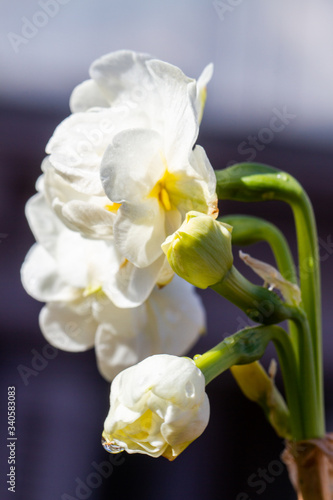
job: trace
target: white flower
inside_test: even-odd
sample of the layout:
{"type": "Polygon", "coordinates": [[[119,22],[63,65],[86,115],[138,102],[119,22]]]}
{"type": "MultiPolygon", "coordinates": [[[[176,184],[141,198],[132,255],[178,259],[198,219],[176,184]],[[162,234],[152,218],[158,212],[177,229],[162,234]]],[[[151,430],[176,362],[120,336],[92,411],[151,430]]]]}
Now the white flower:
{"type": "MultiPolygon", "coordinates": [[[[127,297],[136,293],[144,283],[147,273],[142,276],[142,270],[136,268],[131,264],[122,265],[123,259],[117,255],[112,240],[91,240],[82,237],[79,233],[71,231],[59,221],[46,202],[43,194],[39,193],[28,202],[26,212],[32,230],[38,242],[29,252],[22,267],[22,281],[26,291],[36,299],[47,303],[40,313],[40,325],[45,338],[55,347],[69,351],[81,351],[95,347],[98,366],[102,375],[109,381],[121,370],[152,354],[163,352],[169,352],[173,354],[183,354],[190,348],[204,328],[204,314],[199,297],[181,280],[174,280],[167,286],[162,289],[155,287],[145,302],[135,308],[127,297]]],[[[42,178],[39,182],[39,189],[42,189],[42,178]]]]}
{"type": "Polygon", "coordinates": [[[112,382],[110,398],[110,410],[104,424],[104,447],[109,451],[123,449],[130,453],[141,453],[156,457],[163,455],[170,460],[174,459],[194,440],[201,435],[208,423],[209,417],[209,403],[205,388],[205,380],[203,375],[192,360],[168,355],[156,355],[148,358],[136,365],[120,373],[112,382]]]}
{"type": "Polygon", "coordinates": [[[199,120],[203,110],[205,95],[205,86],[211,77],[212,69],[209,65],[197,82],[185,76],[180,69],[146,55],[127,51],[119,51],[100,58],[90,68],[91,79],[78,86],[73,92],[71,99],[71,107],[73,114],[58,126],[45,149],[50,156],[44,166],[46,196],[58,215],[69,228],[91,238],[114,238],[118,250],[125,259],[139,267],[147,267],[162,256],[160,245],[168,234],[176,230],[188,210],[195,209],[207,213],[216,211],[215,176],[203,149],[198,146],[192,150],[198,135],[199,120]],[[103,180],[103,186],[100,177],[100,169],[103,180]]]}

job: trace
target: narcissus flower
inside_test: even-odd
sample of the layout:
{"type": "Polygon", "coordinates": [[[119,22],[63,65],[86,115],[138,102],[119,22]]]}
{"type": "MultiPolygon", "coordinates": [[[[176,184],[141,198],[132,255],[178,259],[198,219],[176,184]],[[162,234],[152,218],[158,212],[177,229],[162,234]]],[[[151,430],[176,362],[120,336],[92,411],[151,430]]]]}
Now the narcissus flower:
{"type": "Polygon", "coordinates": [[[199,288],[206,288],[222,280],[231,268],[233,263],[233,257],[231,247],[231,233],[232,227],[227,224],[216,221],[208,215],[192,211],[186,215],[186,219],[176,232],[168,237],[162,245],[162,248],[168,259],[169,263],[174,271],[181,277],[199,288]]]}
{"type": "Polygon", "coordinates": [[[108,451],[118,451],[122,449],[130,453],[140,453],[158,457],[162,455],[170,460],[174,459],[194,440],[201,435],[208,423],[209,417],[209,403],[205,388],[205,380],[203,375],[192,360],[168,355],[157,355],[148,358],[136,365],[120,373],[111,384],[110,405],[110,410],[104,424],[103,440],[104,446],[108,451]]]}
{"type": "Polygon", "coordinates": [[[205,87],[212,74],[211,65],[206,68],[197,82],[185,76],[180,69],[146,55],[128,51],[119,51],[103,57],[94,62],[90,69],[91,79],[78,86],[73,92],[71,99],[72,114],[57,127],[46,148],[49,157],[44,163],[46,196],[56,213],[68,227],[90,238],[114,238],[116,248],[125,259],[140,268],[149,266],[163,256],[160,246],[166,236],[178,228],[187,211],[194,209],[207,213],[217,213],[216,182],[215,175],[203,149],[195,146],[205,99],[205,87]]]}
{"type": "MultiPolygon", "coordinates": [[[[27,216],[32,230],[38,242],[30,250],[22,267],[22,282],[27,292],[36,299],[46,303],[40,314],[40,324],[42,332],[50,344],[67,351],[82,351],[95,347],[98,366],[102,375],[109,381],[121,370],[153,354],[164,352],[183,355],[190,348],[204,329],[204,314],[200,299],[189,285],[177,278],[163,288],[155,287],[153,276],[152,291],[144,302],[135,307],[135,290],[145,285],[146,274],[139,276],[143,271],[129,263],[124,266],[114,247],[112,240],[93,240],[82,237],[79,233],[71,231],[58,219],[48,205],[42,193],[38,193],[27,204],[27,216]]],[[[38,183],[41,190],[43,179],[38,183]]]]}

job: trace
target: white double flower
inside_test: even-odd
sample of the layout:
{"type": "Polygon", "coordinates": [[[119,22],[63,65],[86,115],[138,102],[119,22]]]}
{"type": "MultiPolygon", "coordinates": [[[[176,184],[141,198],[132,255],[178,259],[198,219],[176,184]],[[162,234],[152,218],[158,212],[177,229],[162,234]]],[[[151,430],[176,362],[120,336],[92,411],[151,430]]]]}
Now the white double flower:
{"type": "MultiPolygon", "coordinates": [[[[161,289],[155,287],[148,300],[138,307],[122,308],[116,306],[117,296],[122,303],[122,291],[118,284],[127,282],[117,276],[118,263],[121,259],[114,251],[114,247],[109,240],[91,240],[82,237],[79,233],[71,231],[57,218],[48,205],[42,193],[37,193],[27,204],[26,213],[31,228],[38,243],[34,245],[28,254],[22,268],[22,282],[28,293],[35,298],[46,303],[40,314],[40,326],[45,337],[55,347],[68,351],[82,351],[95,347],[98,366],[101,373],[107,380],[111,380],[119,371],[153,354],[164,352],[175,354],[184,354],[193,344],[204,329],[204,314],[201,302],[191,286],[177,277],[167,286],[161,289]]],[[[43,179],[38,183],[41,191],[43,179]]]]}
{"type": "Polygon", "coordinates": [[[192,209],[215,216],[217,203],[215,175],[203,149],[195,145],[205,100],[205,88],[213,70],[209,65],[197,81],[186,77],[178,68],[144,54],[120,50],[94,61],[90,69],[91,78],[74,89],[70,102],[72,114],[57,127],[46,148],[48,154],[42,165],[43,175],[39,185],[40,192],[27,203],[27,217],[38,243],[30,250],[22,269],[22,279],[27,292],[37,299],[46,302],[40,316],[41,329],[51,344],[64,350],[79,351],[95,346],[98,364],[102,374],[110,380],[121,370],[152,354],[163,352],[180,355],[186,352],[204,328],[204,315],[200,300],[189,285],[175,277],[161,248],[164,239],[179,227],[188,211],[192,209]]]}
{"type": "Polygon", "coordinates": [[[209,403],[205,388],[205,380],[203,375],[192,360],[168,355],[157,355],[148,358],[136,365],[125,370],[118,375],[111,384],[110,405],[110,410],[104,424],[103,441],[105,449],[111,452],[125,450],[129,453],[140,453],[158,457],[162,455],[170,460],[174,459],[194,440],[201,435],[208,423],[209,417],[209,403]]]}
{"type": "Polygon", "coordinates": [[[195,145],[205,98],[205,87],[213,71],[209,65],[197,82],[187,77],[176,67],[143,54],[126,51],[119,51],[100,58],[90,68],[91,79],[74,89],[71,99],[72,115],[58,126],[45,149],[49,155],[44,164],[46,197],[58,216],[70,228],[89,238],[113,239],[117,252],[122,255],[124,267],[129,263],[145,270],[145,281],[137,292],[133,305],[144,302],[155,284],[164,285],[169,282],[173,275],[160,247],[166,237],[177,229],[190,209],[215,215],[217,203],[215,175],[203,149],[195,145]]]}

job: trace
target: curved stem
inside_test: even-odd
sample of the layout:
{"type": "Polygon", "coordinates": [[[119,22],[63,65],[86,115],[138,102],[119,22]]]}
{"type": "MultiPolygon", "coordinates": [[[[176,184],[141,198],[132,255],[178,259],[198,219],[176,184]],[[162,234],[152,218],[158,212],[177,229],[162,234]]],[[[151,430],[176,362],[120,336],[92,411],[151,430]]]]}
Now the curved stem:
{"type": "Polygon", "coordinates": [[[311,204],[303,188],[291,175],[268,166],[254,163],[242,163],[216,172],[217,184],[217,192],[219,199],[231,199],[246,202],[273,200],[280,200],[288,203],[293,211],[297,233],[300,276],[300,284],[302,295],[303,305],[309,321],[313,354],[315,385],[315,390],[318,396],[317,418],[320,422],[319,428],[325,429],[323,387],[322,349],[321,314],[319,258],[315,220],[311,204]]]}
{"type": "Polygon", "coordinates": [[[246,313],[249,318],[258,323],[267,324],[275,324],[291,318],[291,307],[283,303],[275,293],[261,286],[254,285],[249,281],[233,266],[223,280],[211,286],[211,288],[234,304],[246,313]]]}
{"type": "Polygon", "coordinates": [[[286,390],[286,395],[288,406],[290,410],[291,426],[292,435],[295,440],[299,440],[303,438],[304,434],[302,426],[302,420],[300,412],[298,378],[294,350],[288,335],[281,327],[271,325],[251,328],[247,328],[225,339],[219,344],[212,349],[200,356],[195,356],[194,361],[198,367],[204,374],[207,384],[227,369],[234,365],[241,364],[248,364],[261,358],[269,342],[273,341],[277,351],[286,390]]]}
{"type": "Polygon", "coordinates": [[[232,243],[241,246],[246,246],[263,241],[268,243],[272,250],[278,267],[283,277],[293,283],[297,283],[297,278],[296,269],[291,251],[287,241],[282,232],[272,223],[261,218],[245,215],[229,215],[218,218],[217,220],[233,226],[232,237],[232,243]]]}
{"type": "MultiPolygon", "coordinates": [[[[293,283],[297,283],[297,277],[296,270],[292,254],[287,241],[282,232],[273,224],[263,219],[256,217],[244,215],[230,215],[219,218],[218,220],[229,224],[233,226],[232,237],[232,243],[236,245],[244,246],[253,244],[262,241],[267,242],[270,246],[274,255],[278,268],[283,277],[293,283]]],[[[295,349],[296,358],[298,354],[297,337],[298,339],[297,329],[294,323],[289,320],[289,329],[295,349]]]]}

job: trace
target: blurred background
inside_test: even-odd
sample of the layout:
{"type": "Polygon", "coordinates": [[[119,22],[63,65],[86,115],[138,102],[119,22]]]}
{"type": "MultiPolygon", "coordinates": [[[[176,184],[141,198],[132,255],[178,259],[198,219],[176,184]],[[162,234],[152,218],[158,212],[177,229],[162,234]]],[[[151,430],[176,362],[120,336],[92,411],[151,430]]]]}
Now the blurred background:
{"type": "MultiPolygon", "coordinates": [[[[331,331],[333,323],[332,293],[333,249],[332,245],[333,71],[333,3],[329,0],[292,0],[285,2],[258,0],[167,0],[160,2],[149,0],[2,0],[0,7],[1,44],[0,49],[0,167],[1,387],[1,498],[7,498],[7,449],[6,403],[8,386],[16,386],[16,498],[27,500],[115,499],[178,500],[185,498],[216,500],[295,499],[280,457],[284,445],[274,434],[258,408],[243,397],[229,373],[211,383],[207,390],[211,403],[211,420],[204,434],[173,463],[144,456],[121,455],[111,461],[100,445],[100,435],[108,408],[109,386],[98,374],[93,351],[75,355],[49,349],[39,330],[38,315],[41,305],[26,295],[20,283],[19,269],[33,239],[24,216],[24,204],[34,193],[45,146],[58,123],[69,114],[68,100],[73,87],[88,77],[88,68],[92,61],[103,54],[123,48],[146,52],[180,67],[188,76],[197,77],[208,62],[214,62],[214,76],[209,85],[207,102],[198,143],[205,148],[214,168],[220,169],[239,161],[258,161],[283,169],[296,176],[309,193],[317,216],[322,272],[327,429],[333,431],[332,355],[333,345],[331,331]]],[[[246,324],[246,318],[209,291],[201,293],[207,310],[208,332],[191,354],[204,351],[246,324]]],[[[265,216],[277,224],[285,233],[295,254],[296,249],[292,216],[288,208],[276,202],[248,206],[226,202],[221,205],[221,214],[245,212],[265,216]]],[[[265,245],[258,245],[249,252],[255,257],[268,259],[265,245]]],[[[265,359],[266,366],[275,354],[271,348],[265,359]]]]}

